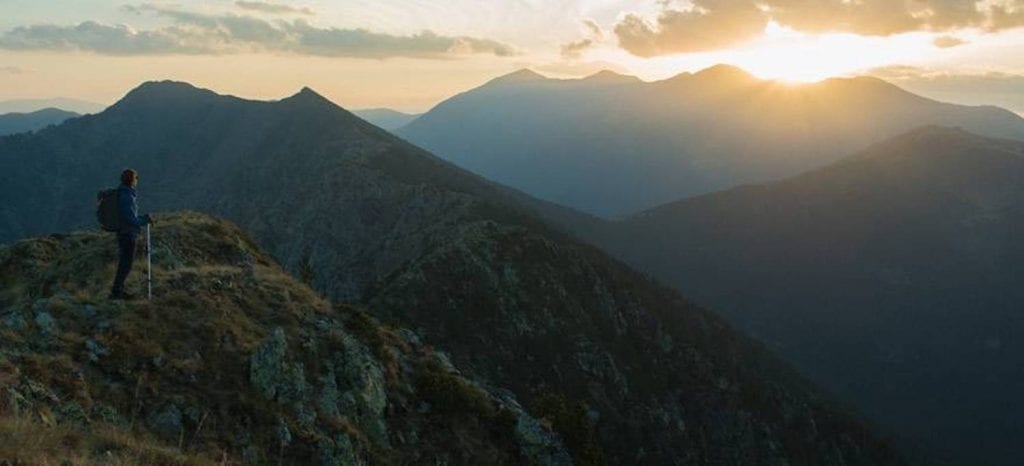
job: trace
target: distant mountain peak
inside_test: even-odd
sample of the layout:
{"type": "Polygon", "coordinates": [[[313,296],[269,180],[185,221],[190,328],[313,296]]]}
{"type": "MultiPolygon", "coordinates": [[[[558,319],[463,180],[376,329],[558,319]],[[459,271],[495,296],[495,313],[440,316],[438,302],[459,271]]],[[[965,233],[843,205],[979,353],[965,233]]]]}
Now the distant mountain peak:
{"type": "Polygon", "coordinates": [[[316,108],[335,109],[343,109],[341,107],[309,87],[303,87],[300,91],[286,98],[280,100],[279,102],[310,109],[316,108]]]}
{"type": "Polygon", "coordinates": [[[640,82],[640,79],[635,76],[618,73],[611,70],[605,69],[581,79],[582,81],[589,82],[612,83],[625,83],[640,82]]]}
{"type": "Polygon", "coordinates": [[[321,95],[311,88],[307,86],[303,86],[300,90],[296,95],[313,96],[323,97],[321,95]]]}
{"type": "Polygon", "coordinates": [[[490,83],[522,82],[546,81],[549,78],[527,68],[523,68],[508,74],[501,76],[490,81],[490,83]]]}
{"type": "Polygon", "coordinates": [[[282,100],[283,101],[301,100],[312,101],[324,101],[332,104],[334,103],[308,86],[304,86],[296,93],[282,100]]]}
{"type": "Polygon", "coordinates": [[[147,81],[130,91],[128,95],[174,92],[213,92],[198,88],[187,82],[168,80],[162,80],[160,81],[147,81]]]}
{"type": "Polygon", "coordinates": [[[704,78],[721,79],[735,81],[758,81],[758,78],[741,68],[732,65],[724,64],[718,64],[704,69],[692,75],[698,78],[704,78]]]}
{"type": "Polygon", "coordinates": [[[54,97],[56,98],[34,99],[17,99],[0,101],[0,114],[9,113],[29,113],[46,108],[57,108],[81,114],[92,113],[98,113],[110,105],[63,97],[54,97]]]}
{"type": "Polygon", "coordinates": [[[157,105],[174,103],[179,104],[192,100],[220,96],[214,92],[207,89],[198,88],[186,82],[164,80],[162,81],[147,81],[130,91],[110,108],[122,109],[128,106],[137,105],[157,104],[157,105]]]}

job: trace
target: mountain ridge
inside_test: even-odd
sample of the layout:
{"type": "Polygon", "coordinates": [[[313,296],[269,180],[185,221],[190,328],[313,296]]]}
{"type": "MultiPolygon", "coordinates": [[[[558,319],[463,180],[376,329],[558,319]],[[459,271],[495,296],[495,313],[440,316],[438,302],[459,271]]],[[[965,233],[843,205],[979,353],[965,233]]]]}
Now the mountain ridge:
{"type": "Polygon", "coordinates": [[[684,197],[722,190],[736,185],[780,179],[826,165],[845,155],[922,125],[962,126],[987,136],[1024,139],[1024,119],[1004,109],[950,105],[918,96],[877,78],[836,78],[812,84],[793,85],[757,79],[739,68],[722,65],[660,81],[623,83],[607,86],[576,80],[543,80],[517,86],[513,80],[497,86],[487,84],[452,97],[396,131],[399,136],[481,176],[550,202],[606,218],[620,217],[684,197]]]}

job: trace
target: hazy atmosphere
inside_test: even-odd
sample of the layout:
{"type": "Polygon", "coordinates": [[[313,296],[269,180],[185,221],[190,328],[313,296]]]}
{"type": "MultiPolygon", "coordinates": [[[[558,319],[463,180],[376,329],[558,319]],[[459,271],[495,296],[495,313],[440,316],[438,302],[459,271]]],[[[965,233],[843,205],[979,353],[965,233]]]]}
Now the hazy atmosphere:
{"type": "Polygon", "coordinates": [[[1019,0],[949,1],[902,0],[826,1],[634,1],[598,0],[551,1],[516,0],[427,2],[410,0],[249,2],[220,0],[137,3],[96,0],[58,1],[4,0],[0,20],[0,99],[51,97],[57,85],[66,96],[110,105],[129,87],[150,79],[175,79],[249,98],[278,99],[304,86],[313,87],[332,100],[350,108],[385,107],[422,113],[443,99],[509,71],[526,67],[556,77],[580,77],[606,68],[654,81],[723,62],[739,66],[759,77],[804,82],[835,76],[869,74],[886,77],[927,96],[964,104],[997,104],[1024,113],[1020,96],[1024,87],[1024,6],[1019,0]]]}
{"type": "Polygon", "coordinates": [[[150,2],[0,0],[0,465],[431,465],[1018,466],[1024,456],[1024,48],[1024,0],[244,0],[150,2]]]}

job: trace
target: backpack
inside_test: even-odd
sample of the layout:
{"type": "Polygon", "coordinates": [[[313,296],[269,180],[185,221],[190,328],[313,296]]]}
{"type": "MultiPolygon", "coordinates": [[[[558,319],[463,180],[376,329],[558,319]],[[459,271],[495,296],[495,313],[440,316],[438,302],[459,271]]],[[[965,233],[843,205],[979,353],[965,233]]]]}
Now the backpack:
{"type": "Polygon", "coordinates": [[[97,219],[102,229],[106,231],[115,232],[120,231],[120,225],[118,199],[118,189],[106,189],[98,192],[97,197],[97,208],[96,213],[97,219]]]}

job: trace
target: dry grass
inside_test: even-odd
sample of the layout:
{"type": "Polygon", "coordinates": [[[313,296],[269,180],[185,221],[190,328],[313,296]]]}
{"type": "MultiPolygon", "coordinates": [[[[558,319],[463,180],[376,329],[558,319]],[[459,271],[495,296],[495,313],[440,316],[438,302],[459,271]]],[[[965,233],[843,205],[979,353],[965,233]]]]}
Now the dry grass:
{"type": "Polygon", "coordinates": [[[208,458],[184,453],[176,449],[128,432],[107,426],[94,425],[86,431],[62,426],[51,426],[26,418],[5,416],[0,418],[0,464],[8,463],[45,466],[52,465],[181,465],[213,465],[218,463],[208,458]]]}
{"type": "MultiPolygon", "coordinates": [[[[357,457],[372,464],[406,464],[433,450],[476,455],[495,463],[509,463],[517,450],[511,439],[511,422],[495,422],[496,406],[486,392],[436,370],[418,378],[430,349],[410,342],[363,311],[343,304],[333,305],[290,276],[228,223],[186,212],[162,217],[154,253],[154,298],[115,302],[105,299],[114,270],[116,246],[107,234],[83,232],[31,240],[0,248],[0,317],[21,319],[14,325],[0,324],[0,463],[53,465],[140,464],[226,464],[232,461],[302,464],[318,461],[323,451],[345,458],[338,448],[321,446],[343,432],[357,457]],[[252,358],[277,328],[283,330],[288,347],[283,364],[303,369],[298,377],[284,372],[273,382],[301,394],[301,404],[267,398],[252,381],[252,358]],[[361,365],[364,357],[379,364],[385,377],[340,389],[355,391],[346,398],[325,388],[330,376],[340,384],[354,384],[344,372],[364,366],[338,366],[341,355],[361,365]],[[399,448],[379,442],[379,433],[392,429],[418,440],[416,448],[399,448]],[[375,383],[384,384],[389,410],[377,414],[361,396],[376,396],[375,383]],[[324,398],[346,410],[339,413],[320,406],[324,398]],[[289,430],[287,450],[282,448],[281,425],[289,430]],[[424,400],[439,407],[423,413],[424,400]]],[[[139,260],[129,280],[130,291],[145,291],[145,260],[139,260]]]]}

